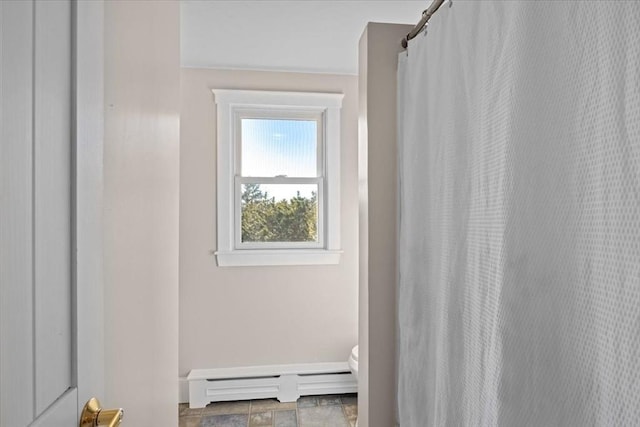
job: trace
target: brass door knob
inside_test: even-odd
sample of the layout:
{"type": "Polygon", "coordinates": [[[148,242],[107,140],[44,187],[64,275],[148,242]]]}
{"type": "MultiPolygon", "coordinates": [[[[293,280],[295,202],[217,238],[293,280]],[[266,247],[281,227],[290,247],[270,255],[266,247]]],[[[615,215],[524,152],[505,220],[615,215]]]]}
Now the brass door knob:
{"type": "Polygon", "coordinates": [[[123,408],[106,410],[102,408],[99,401],[95,398],[91,398],[85,405],[81,414],[79,425],[79,427],[97,427],[101,426],[110,427],[115,427],[120,425],[123,417],[123,408]]]}

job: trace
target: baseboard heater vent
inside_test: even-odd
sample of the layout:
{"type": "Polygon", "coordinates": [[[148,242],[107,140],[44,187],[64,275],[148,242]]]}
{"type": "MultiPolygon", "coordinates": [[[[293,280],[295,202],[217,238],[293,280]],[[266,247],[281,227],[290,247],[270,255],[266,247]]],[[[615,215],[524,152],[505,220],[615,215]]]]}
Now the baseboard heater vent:
{"type": "Polygon", "coordinates": [[[357,381],[350,371],[348,363],[344,362],[328,363],[296,364],[213,369],[197,369],[191,370],[187,378],[189,385],[189,408],[202,408],[211,402],[222,401],[276,398],[281,402],[295,402],[300,396],[345,393],[357,393],[357,381]]]}

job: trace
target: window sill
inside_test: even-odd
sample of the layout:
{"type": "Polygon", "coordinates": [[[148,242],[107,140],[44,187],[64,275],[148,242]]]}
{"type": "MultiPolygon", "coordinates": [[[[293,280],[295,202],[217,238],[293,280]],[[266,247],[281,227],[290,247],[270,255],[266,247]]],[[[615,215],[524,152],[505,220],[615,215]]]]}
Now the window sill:
{"type": "Polygon", "coordinates": [[[342,251],[338,250],[308,249],[289,249],[285,250],[277,249],[271,249],[269,250],[249,250],[223,251],[215,252],[218,266],[222,267],[231,266],[264,266],[307,265],[334,265],[339,263],[342,251]]]}

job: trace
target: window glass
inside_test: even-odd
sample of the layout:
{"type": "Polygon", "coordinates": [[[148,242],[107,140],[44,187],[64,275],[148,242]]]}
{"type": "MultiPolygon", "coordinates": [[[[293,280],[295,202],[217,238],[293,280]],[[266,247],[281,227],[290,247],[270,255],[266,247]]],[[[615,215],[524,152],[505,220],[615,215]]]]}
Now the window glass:
{"type": "Polygon", "coordinates": [[[317,200],[318,190],[318,184],[268,184],[248,183],[241,185],[241,238],[243,243],[252,242],[318,242],[318,204],[317,200]]]}
{"type": "Polygon", "coordinates": [[[318,159],[317,122],[313,120],[242,118],[241,123],[241,175],[248,177],[273,177],[277,176],[296,177],[318,177],[318,159]]]}

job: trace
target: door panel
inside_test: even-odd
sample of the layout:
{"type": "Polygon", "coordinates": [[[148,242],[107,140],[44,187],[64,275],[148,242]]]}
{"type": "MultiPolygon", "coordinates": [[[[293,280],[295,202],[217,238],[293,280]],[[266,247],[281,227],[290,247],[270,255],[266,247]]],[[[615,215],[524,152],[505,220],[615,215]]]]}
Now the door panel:
{"type": "Polygon", "coordinates": [[[33,308],[32,205],[32,71],[33,67],[32,56],[32,27],[33,5],[29,2],[0,2],[0,201],[1,205],[0,214],[0,426],[23,426],[33,420],[34,412],[33,308]]]}
{"type": "Polygon", "coordinates": [[[29,427],[74,427],[78,425],[78,423],[75,418],[76,407],[78,399],[77,389],[73,388],[64,393],[52,406],[52,407],[44,411],[29,427]]]}
{"type": "MultiPolygon", "coordinates": [[[[76,267],[74,261],[81,258],[75,243],[79,235],[85,238],[81,257],[96,259],[85,254],[99,250],[100,241],[94,238],[98,226],[92,216],[82,217],[82,224],[91,224],[92,235],[85,237],[86,226],[79,227],[72,211],[80,206],[73,198],[77,165],[86,166],[82,157],[74,163],[72,154],[78,152],[72,129],[77,123],[72,106],[75,92],[72,68],[72,30],[74,23],[74,3],[70,0],[24,0],[0,2],[0,188],[0,426],[14,427],[47,425],[60,426],[77,426],[79,401],[77,385],[80,381],[77,366],[82,362],[83,372],[97,366],[74,345],[100,329],[99,319],[83,312],[89,321],[78,315],[77,305],[90,298],[94,306],[102,303],[101,293],[91,289],[91,282],[101,283],[101,270],[93,267],[91,276],[83,275],[83,282],[73,283],[76,267]]],[[[96,180],[96,174],[83,172],[83,178],[96,180]]],[[[101,150],[103,141],[99,136],[93,142],[101,150]]]]}
{"type": "Polygon", "coordinates": [[[40,414],[72,386],[71,379],[72,314],[71,299],[71,178],[71,5],[69,0],[50,1],[39,1],[35,2],[34,151],[34,184],[35,300],[35,365],[36,415],[40,414]]]}

